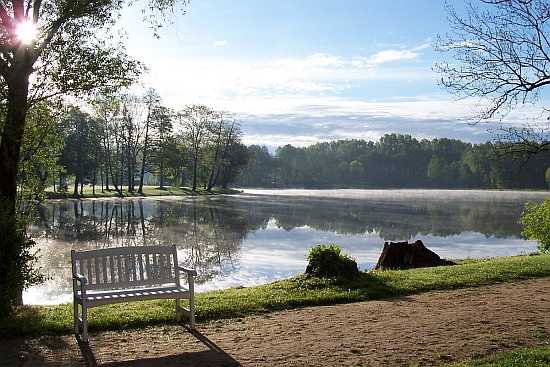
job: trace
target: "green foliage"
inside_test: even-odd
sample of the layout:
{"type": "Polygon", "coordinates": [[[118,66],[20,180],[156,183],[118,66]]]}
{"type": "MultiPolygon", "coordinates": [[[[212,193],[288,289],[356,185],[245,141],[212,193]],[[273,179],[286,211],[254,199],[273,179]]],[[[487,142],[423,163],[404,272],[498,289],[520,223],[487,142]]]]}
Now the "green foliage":
{"type": "Polygon", "coordinates": [[[21,151],[17,181],[18,185],[18,205],[20,220],[27,221],[34,208],[32,200],[43,199],[45,189],[48,185],[48,181],[62,171],[62,167],[57,164],[63,148],[63,137],[56,116],[59,112],[58,106],[41,103],[36,105],[28,111],[23,144],[21,151]]]}
{"type": "Polygon", "coordinates": [[[32,251],[36,243],[26,234],[26,222],[18,215],[14,216],[9,210],[9,206],[5,205],[0,201],[0,231],[3,241],[14,244],[14,247],[2,249],[3,255],[0,259],[0,273],[5,280],[4,286],[6,291],[0,292],[0,314],[6,314],[18,304],[20,295],[20,291],[29,286],[40,283],[43,279],[42,275],[38,271],[36,265],[36,254],[32,251]]]}
{"type": "Polygon", "coordinates": [[[65,172],[75,176],[75,184],[74,195],[78,195],[77,188],[79,183],[83,183],[86,178],[91,178],[91,173],[97,171],[100,163],[97,152],[99,144],[100,132],[99,123],[89,115],[74,107],[69,110],[60,123],[63,128],[64,132],[65,143],[62,155],[59,162],[63,167],[65,172]]]}
{"type": "Polygon", "coordinates": [[[393,134],[386,134],[377,142],[356,139],[325,142],[301,148],[288,145],[278,148],[272,157],[265,147],[249,146],[251,158],[240,176],[239,184],[250,187],[295,187],[318,188],[350,187],[369,188],[412,188],[416,187],[431,188],[546,188],[545,173],[550,153],[542,153],[525,160],[525,156],[516,156],[501,153],[512,150],[513,145],[488,143],[473,145],[459,140],[444,138],[429,140],[418,140],[409,135],[393,134]]]}
{"type": "Polygon", "coordinates": [[[546,345],[545,346],[529,347],[506,353],[499,353],[491,356],[459,363],[452,364],[448,367],[533,367],[550,366],[550,346],[546,345]]]}
{"type": "MultiPolygon", "coordinates": [[[[474,261],[449,267],[442,267],[362,273],[356,279],[334,278],[322,278],[301,276],[251,288],[230,289],[197,294],[197,316],[199,321],[214,319],[229,318],[308,306],[327,305],[389,298],[433,290],[458,289],[538,277],[550,277],[550,255],[538,255],[536,256],[523,256],[474,261]]],[[[148,301],[111,305],[91,309],[89,314],[91,331],[94,331],[141,327],[157,324],[175,323],[174,302],[170,300],[163,301],[148,301]]],[[[0,320],[0,336],[59,334],[72,334],[72,304],[51,306],[32,306],[19,308],[15,314],[0,320]]]]}
{"type": "Polygon", "coordinates": [[[220,186],[224,189],[227,189],[230,183],[234,182],[238,175],[240,174],[242,167],[246,166],[248,162],[250,156],[247,147],[240,142],[236,142],[230,146],[227,150],[226,156],[222,163],[220,170],[219,181],[220,186]]]}
{"type": "Polygon", "coordinates": [[[539,244],[539,250],[542,252],[550,252],[550,199],[546,199],[545,201],[539,204],[535,203],[527,203],[521,218],[521,222],[524,227],[522,233],[526,238],[533,240],[537,240],[539,244]]]}
{"type": "Polygon", "coordinates": [[[306,274],[312,276],[324,278],[325,277],[341,277],[349,279],[355,278],[360,274],[357,265],[354,259],[341,252],[341,248],[335,244],[323,244],[311,248],[308,255],[308,264],[306,270],[306,274]]]}
{"type": "Polygon", "coordinates": [[[48,179],[56,174],[61,168],[56,164],[63,145],[63,141],[55,117],[55,106],[40,103],[33,106],[27,114],[24,138],[21,151],[17,183],[18,187],[15,213],[11,210],[9,205],[4,205],[0,201],[0,231],[3,242],[13,244],[11,248],[2,248],[0,271],[2,278],[7,279],[5,288],[11,293],[0,292],[0,297],[6,296],[8,300],[0,299],[0,307],[11,308],[18,299],[20,290],[35,284],[40,283],[43,279],[36,266],[37,257],[34,249],[35,243],[27,233],[27,225],[35,214],[36,206],[36,201],[43,198],[48,179]]]}

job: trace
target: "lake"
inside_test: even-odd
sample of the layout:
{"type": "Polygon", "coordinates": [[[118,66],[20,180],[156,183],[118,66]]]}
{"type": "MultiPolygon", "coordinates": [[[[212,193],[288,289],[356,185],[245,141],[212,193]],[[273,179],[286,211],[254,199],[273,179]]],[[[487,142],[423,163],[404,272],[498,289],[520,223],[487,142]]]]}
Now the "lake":
{"type": "Polygon", "coordinates": [[[28,304],[54,304],[72,301],[72,289],[70,265],[70,249],[82,250],[121,246],[177,244],[180,262],[199,271],[197,291],[262,284],[304,272],[308,248],[319,243],[336,243],[357,260],[362,269],[371,268],[376,262],[385,241],[421,239],[429,248],[446,258],[479,258],[529,253],[536,249],[536,242],[521,239],[521,226],[518,221],[526,201],[540,201],[549,196],[546,192],[453,190],[245,190],[243,194],[229,196],[161,197],[138,199],[59,200],[47,202],[40,207],[30,231],[37,241],[43,273],[48,277],[47,282],[24,291],[24,302],[28,304]]]}

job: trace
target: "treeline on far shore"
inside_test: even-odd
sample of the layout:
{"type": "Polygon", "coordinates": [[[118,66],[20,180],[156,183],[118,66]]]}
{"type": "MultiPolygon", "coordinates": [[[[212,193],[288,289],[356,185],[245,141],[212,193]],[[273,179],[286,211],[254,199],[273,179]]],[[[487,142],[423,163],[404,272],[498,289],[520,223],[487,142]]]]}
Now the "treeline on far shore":
{"type": "Polygon", "coordinates": [[[275,154],[271,154],[265,146],[253,145],[248,147],[249,155],[249,163],[243,167],[236,184],[245,187],[269,187],[340,188],[344,187],[363,188],[484,188],[507,189],[547,189],[550,183],[550,162],[548,153],[541,153],[534,155],[516,150],[513,143],[492,143],[474,144],[454,139],[443,138],[419,140],[409,135],[393,134],[386,134],[377,142],[356,139],[325,142],[301,148],[288,145],[276,149],[275,154]]]}

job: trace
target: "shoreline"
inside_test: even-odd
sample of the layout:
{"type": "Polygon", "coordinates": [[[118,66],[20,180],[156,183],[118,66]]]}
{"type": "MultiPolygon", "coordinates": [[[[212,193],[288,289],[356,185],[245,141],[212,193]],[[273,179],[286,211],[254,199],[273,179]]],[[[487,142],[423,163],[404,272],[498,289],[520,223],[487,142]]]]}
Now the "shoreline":
{"type": "MultiPolygon", "coordinates": [[[[197,321],[202,322],[210,320],[232,319],[312,306],[322,306],[390,299],[437,290],[448,290],[478,287],[500,283],[510,283],[521,280],[546,277],[550,277],[550,254],[540,254],[497,258],[486,260],[469,260],[457,265],[406,270],[393,270],[362,272],[358,278],[353,280],[313,278],[302,275],[268,284],[246,288],[233,288],[197,294],[197,321]]],[[[137,329],[157,325],[168,325],[176,323],[172,301],[145,301],[117,304],[90,309],[90,331],[103,331],[127,329],[137,329]]],[[[25,306],[20,308],[10,317],[0,320],[0,337],[48,334],[53,335],[66,335],[72,333],[72,303],[51,306],[25,306]]]]}
{"type": "Polygon", "coordinates": [[[92,193],[91,187],[86,186],[83,195],[79,195],[75,196],[71,194],[54,192],[46,189],[45,196],[45,201],[64,200],[86,200],[109,199],[137,199],[159,197],[188,197],[205,196],[228,195],[233,195],[241,193],[241,191],[233,188],[225,189],[214,188],[210,192],[200,188],[194,192],[188,187],[178,187],[166,186],[161,189],[159,187],[151,186],[144,186],[144,194],[135,193],[128,193],[125,189],[122,196],[118,195],[117,191],[112,189],[108,191],[102,192],[96,188],[96,193],[94,196],[92,193]]]}

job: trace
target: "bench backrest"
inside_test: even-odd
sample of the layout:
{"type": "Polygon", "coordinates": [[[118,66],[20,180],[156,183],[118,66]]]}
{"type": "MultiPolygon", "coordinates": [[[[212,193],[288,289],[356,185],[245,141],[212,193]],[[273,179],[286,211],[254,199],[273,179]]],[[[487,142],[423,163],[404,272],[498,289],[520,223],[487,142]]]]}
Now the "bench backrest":
{"type": "Polygon", "coordinates": [[[158,285],[171,283],[179,286],[179,273],[176,246],[130,246],[77,252],[71,251],[72,272],[80,274],[86,277],[88,282],[87,289],[93,290],[118,289],[158,285]]]}

